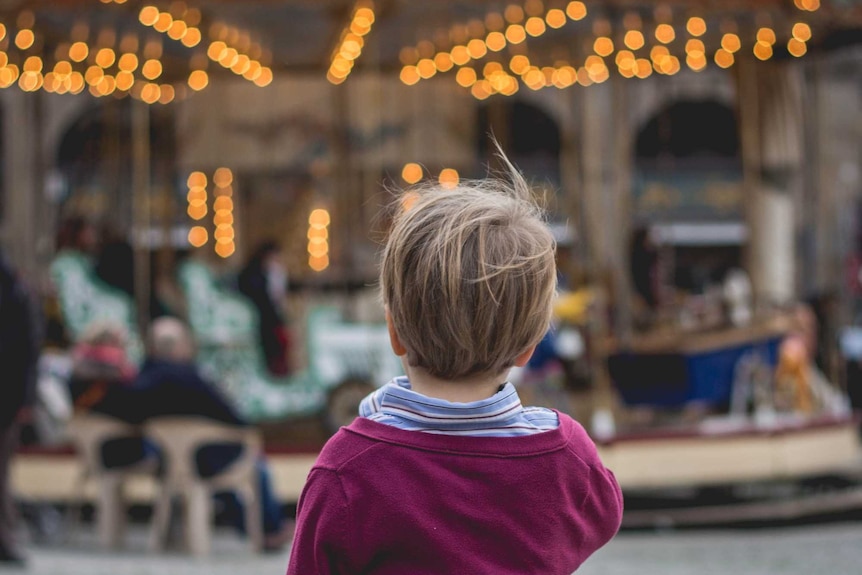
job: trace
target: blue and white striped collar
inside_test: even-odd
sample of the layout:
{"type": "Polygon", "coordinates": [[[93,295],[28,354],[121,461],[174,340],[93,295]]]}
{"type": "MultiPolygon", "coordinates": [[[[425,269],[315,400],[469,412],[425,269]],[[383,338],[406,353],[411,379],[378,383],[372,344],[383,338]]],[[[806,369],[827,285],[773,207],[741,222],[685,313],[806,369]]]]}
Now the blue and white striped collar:
{"type": "Polygon", "coordinates": [[[456,435],[505,436],[525,435],[554,429],[559,425],[557,413],[543,408],[524,408],[514,386],[507,382],[490,398],[467,403],[455,403],[426,396],[412,390],[408,378],[402,375],[368,396],[360,403],[359,416],[402,429],[456,435]]]}

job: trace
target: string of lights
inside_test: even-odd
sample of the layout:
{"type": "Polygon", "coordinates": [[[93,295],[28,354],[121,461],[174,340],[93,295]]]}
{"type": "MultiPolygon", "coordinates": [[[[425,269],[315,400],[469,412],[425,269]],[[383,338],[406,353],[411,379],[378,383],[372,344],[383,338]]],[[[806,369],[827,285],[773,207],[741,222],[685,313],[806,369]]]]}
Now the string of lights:
{"type": "MultiPolygon", "coordinates": [[[[661,4],[648,14],[633,8],[622,15],[620,28],[615,31],[606,16],[597,11],[588,11],[587,5],[579,1],[546,5],[540,0],[528,0],[520,4],[511,4],[502,11],[490,11],[484,18],[456,24],[447,30],[441,30],[434,36],[436,43],[426,39],[402,49],[400,80],[408,86],[442,73],[455,70],[455,81],[478,99],[483,100],[495,94],[510,96],[518,92],[520,85],[536,90],[554,86],[561,89],[577,84],[586,86],[609,80],[612,64],[622,77],[645,79],[653,74],[674,75],[682,70],[683,64],[696,73],[709,66],[710,56],[717,67],[726,69],[735,64],[739,51],[746,47],[759,61],[773,58],[781,36],[787,53],[794,57],[801,57],[807,53],[807,43],[812,37],[811,26],[797,14],[787,17],[764,12],[757,15],[755,26],[745,44],[739,33],[740,26],[732,16],[720,12],[709,14],[690,13],[681,21],[668,5],[661,4]],[[583,63],[579,66],[569,58],[557,58],[552,65],[541,66],[530,60],[528,38],[538,38],[550,31],[578,22],[583,38],[583,63]],[[511,57],[497,55],[508,47],[511,57]],[[488,58],[484,65],[477,66],[478,61],[488,58]]],[[[794,0],[799,11],[813,12],[820,8],[819,0],[794,0]]]]}
{"type": "Polygon", "coordinates": [[[328,210],[324,208],[316,208],[309,213],[308,223],[309,225],[307,234],[308,242],[307,250],[308,252],[308,264],[311,269],[317,272],[320,272],[328,268],[330,263],[329,256],[329,228],[331,221],[330,215],[328,210]]]}
{"type": "MultiPolygon", "coordinates": [[[[215,241],[214,251],[222,258],[228,258],[236,252],[234,223],[233,180],[233,173],[228,167],[219,167],[213,174],[212,178],[213,190],[213,237],[215,241]]],[[[206,227],[199,223],[209,212],[207,204],[208,196],[207,192],[208,180],[206,174],[201,171],[193,171],[187,178],[188,191],[187,196],[187,214],[196,223],[190,228],[187,239],[190,245],[196,248],[201,248],[209,242],[209,233],[206,227]]]]}
{"type": "Polygon", "coordinates": [[[368,0],[360,0],[354,7],[350,20],[341,33],[339,40],[332,54],[331,63],[326,76],[329,82],[336,85],[343,83],[351,72],[355,62],[361,54],[364,44],[364,38],[371,30],[376,18],[373,3],[368,0]]]}
{"type": "MultiPolygon", "coordinates": [[[[14,24],[0,21],[0,90],[17,84],[22,91],[33,92],[40,90],[56,94],[80,94],[86,90],[94,97],[132,97],[150,104],[168,104],[209,86],[208,58],[259,87],[266,87],[273,82],[273,70],[265,63],[271,61],[271,54],[245,31],[217,22],[209,26],[208,33],[211,39],[206,50],[199,48],[203,42],[202,24],[206,21],[200,9],[180,1],[174,1],[164,10],[148,3],[136,11],[138,23],[192,51],[184,72],[175,55],[168,62],[159,36],[148,38],[146,32],[125,30],[118,43],[117,31],[111,28],[92,31],[87,23],[79,22],[72,27],[67,40],[56,41],[56,33],[48,39],[38,30],[35,13],[26,9],[17,14],[14,24]],[[44,51],[47,44],[52,47],[54,53],[44,51]]],[[[123,5],[126,0],[100,0],[104,5],[123,5]]]]}

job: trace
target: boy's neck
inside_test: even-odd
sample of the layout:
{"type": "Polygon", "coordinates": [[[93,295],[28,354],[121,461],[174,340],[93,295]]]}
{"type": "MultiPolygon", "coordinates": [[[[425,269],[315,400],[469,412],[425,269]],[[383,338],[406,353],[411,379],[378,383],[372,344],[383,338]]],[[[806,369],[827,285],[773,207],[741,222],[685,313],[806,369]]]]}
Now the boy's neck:
{"type": "Polygon", "coordinates": [[[468,403],[483,400],[491,397],[498,392],[501,385],[505,383],[508,376],[508,371],[494,376],[483,375],[478,377],[455,380],[443,380],[430,375],[423,369],[410,366],[406,366],[406,373],[410,382],[411,389],[425,396],[440,399],[454,403],[468,403]]]}

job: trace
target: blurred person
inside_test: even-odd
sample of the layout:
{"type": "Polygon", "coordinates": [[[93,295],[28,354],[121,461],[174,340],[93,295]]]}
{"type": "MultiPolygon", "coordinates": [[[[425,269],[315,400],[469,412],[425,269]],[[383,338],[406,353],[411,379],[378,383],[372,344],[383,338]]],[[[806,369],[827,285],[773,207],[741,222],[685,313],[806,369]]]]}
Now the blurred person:
{"type": "MultiPolygon", "coordinates": [[[[163,317],[155,320],[151,325],[148,344],[148,355],[141,367],[123,407],[115,411],[115,415],[127,421],[138,423],[161,416],[198,416],[230,425],[245,426],[250,425],[236,410],[229,400],[210,382],[202,377],[194,364],[195,346],[189,330],[179,319],[163,317]]],[[[257,464],[264,530],[264,551],[276,551],[288,543],[292,527],[283,520],[280,504],[274,494],[269,471],[265,461],[261,458],[257,464]]],[[[199,473],[205,477],[215,475],[228,466],[241,454],[241,446],[228,444],[215,444],[201,448],[196,458],[199,473]]],[[[238,499],[230,493],[219,497],[228,507],[228,512],[242,531],[243,513],[238,499]]]]}
{"type": "Polygon", "coordinates": [[[264,353],[268,369],[274,375],[284,376],[289,373],[288,352],[289,340],[282,307],[287,287],[287,274],[283,264],[281,248],[276,242],[269,240],[259,245],[238,277],[238,285],[240,292],[250,299],[258,311],[259,319],[259,341],[264,353]]]}
{"type": "Polygon", "coordinates": [[[329,440],[309,474],[298,505],[296,534],[287,574],[343,574],[540,573],[544,575],[569,575],[618,532],[622,515],[622,493],[612,473],[601,463],[595,446],[579,423],[564,414],[540,407],[524,407],[508,378],[511,368],[525,366],[549,327],[556,282],[553,238],[521,174],[510,164],[512,183],[495,181],[461,182],[454,191],[431,183],[417,190],[417,202],[397,215],[382,255],[380,281],[392,351],[401,358],[405,373],[362,400],[359,417],[329,440]]]}
{"type": "Polygon", "coordinates": [[[654,311],[659,303],[658,293],[659,289],[658,284],[658,250],[651,236],[649,228],[642,227],[635,230],[632,236],[630,247],[630,270],[633,286],[643,305],[650,311],[654,311]]]}
{"type": "Polygon", "coordinates": [[[126,352],[126,332],[122,326],[113,322],[101,320],[91,323],[71,350],[72,366],[69,384],[70,394],[76,409],[85,410],[93,408],[105,410],[104,399],[116,386],[130,386],[136,374],[136,368],[130,361],[126,352]]]}
{"type": "MultiPolygon", "coordinates": [[[[72,349],[72,366],[69,381],[69,391],[75,412],[94,412],[134,423],[134,401],[132,388],[137,369],[129,360],[126,349],[126,333],[124,327],[109,321],[98,321],[90,325],[72,349]]],[[[107,468],[119,468],[137,464],[146,458],[156,457],[155,447],[143,440],[139,433],[127,437],[115,438],[106,441],[100,448],[103,465],[107,468]]]]}
{"type": "Polygon", "coordinates": [[[10,464],[19,439],[19,416],[32,397],[39,351],[39,337],[34,307],[29,292],[0,252],[0,367],[3,375],[0,384],[0,566],[7,564],[24,564],[24,559],[15,537],[15,510],[10,491],[10,464]]]}
{"type": "Polygon", "coordinates": [[[56,251],[59,253],[65,251],[72,251],[89,256],[93,256],[96,252],[98,241],[98,237],[97,230],[90,221],[83,217],[79,216],[72,216],[65,219],[60,223],[56,237],[56,251]]]}
{"type": "Polygon", "coordinates": [[[101,230],[97,260],[95,264],[95,273],[102,281],[124,292],[134,298],[134,255],[132,245],[112,225],[104,225],[101,230]]]}

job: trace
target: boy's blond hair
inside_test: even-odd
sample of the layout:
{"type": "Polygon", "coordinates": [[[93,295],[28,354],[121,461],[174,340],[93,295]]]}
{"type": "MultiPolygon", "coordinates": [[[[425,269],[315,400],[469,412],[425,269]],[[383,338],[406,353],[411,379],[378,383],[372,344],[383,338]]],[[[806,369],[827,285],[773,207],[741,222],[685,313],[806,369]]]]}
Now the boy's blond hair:
{"type": "Polygon", "coordinates": [[[422,368],[434,377],[451,380],[481,375],[497,375],[513,365],[517,357],[539,341],[549,327],[552,301],[556,287],[555,242],[523,176],[502,156],[509,169],[511,182],[494,179],[463,181],[452,190],[436,185],[421,186],[408,192],[415,201],[397,215],[383,252],[380,280],[383,299],[388,308],[395,331],[406,350],[409,365],[422,368]]]}

